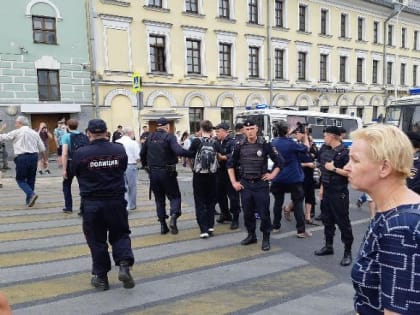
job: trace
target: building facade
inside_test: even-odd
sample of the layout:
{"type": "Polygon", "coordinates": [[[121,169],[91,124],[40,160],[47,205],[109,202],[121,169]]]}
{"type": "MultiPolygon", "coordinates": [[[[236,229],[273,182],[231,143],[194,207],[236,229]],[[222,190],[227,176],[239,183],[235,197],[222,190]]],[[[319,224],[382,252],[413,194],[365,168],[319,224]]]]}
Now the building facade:
{"type": "MultiPolygon", "coordinates": [[[[0,119],[7,123],[7,132],[14,128],[14,121],[17,115],[25,115],[30,119],[32,128],[37,128],[40,122],[46,122],[51,132],[59,119],[73,117],[80,120],[82,128],[87,125],[87,120],[93,116],[92,97],[87,30],[86,9],[86,0],[13,0],[0,14],[0,23],[2,30],[0,45],[0,119]]],[[[50,141],[50,151],[55,152],[55,142],[50,141]]],[[[12,147],[8,145],[8,152],[12,147]]]]}
{"type": "Polygon", "coordinates": [[[393,1],[377,0],[213,0],[89,0],[93,52],[95,103],[98,114],[114,128],[119,124],[129,124],[136,128],[147,124],[153,129],[155,120],[162,115],[172,120],[172,129],[195,132],[201,119],[208,119],[216,123],[223,121],[232,124],[235,114],[249,106],[264,104],[282,108],[288,107],[336,113],[343,113],[360,116],[366,124],[384,113],[386,105],[393,99],[407,94],[409,87],[418,86],[420,81],[420,11],[413,6],[403,8],[402,12],[393,1]],[[140,72],[142,79],[142,93],[138,95],[132,91],[132,72],[140,72]]]}

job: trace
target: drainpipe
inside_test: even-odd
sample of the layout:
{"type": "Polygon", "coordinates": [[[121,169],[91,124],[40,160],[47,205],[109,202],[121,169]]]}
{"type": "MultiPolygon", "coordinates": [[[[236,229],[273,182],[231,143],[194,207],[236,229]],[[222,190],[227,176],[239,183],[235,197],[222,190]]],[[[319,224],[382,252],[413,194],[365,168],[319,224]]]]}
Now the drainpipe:
{"type": "MultiPolygon", "coordinates": [[[[387,94],[387,85],[386,81],[387,77],[387,67],[386,56],[387,36],[387,23],[395,16],[400,14],[404,6],[402,4],[396,3],[395,2],[393,10],[390,16],[384,21],[383,34],[383,83],[384,97],[386,100],[387,94]]],[[[397,66],[398,65],[395,65],[395,70],[397,66]]]]}
{"type": "Polygon", "coordinates": [[[95,33],[95,21],[96,13],[95,13],[93,0],[89,0],[88,4],[89,8],[89,39],[90,45],[89,43],[91,70],[91,81],[93,81],[94,89],[94,102],[95,106],[94,117],[99,119],[99,90],[97,74],[97,50],[94,37],[95,33]]]}
{"type": "Polygon", "coordinates": [[[272,71],[272,66],[271,37],[271,18],[270,11],[271,13],[270,6],[270,1],[272,0],[267,0],[267,77],[269,85],[269,104],[268,104],[271,108],[272,104],[273,92],[272,71]]]}

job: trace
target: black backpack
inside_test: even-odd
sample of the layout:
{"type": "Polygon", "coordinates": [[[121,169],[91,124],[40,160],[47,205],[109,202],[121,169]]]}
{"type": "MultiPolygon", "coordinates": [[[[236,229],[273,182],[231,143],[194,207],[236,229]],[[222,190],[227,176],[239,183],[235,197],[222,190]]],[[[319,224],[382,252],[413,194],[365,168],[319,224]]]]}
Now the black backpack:
{"type": "Polygon", "coordinates": [[[215,148],[215,140],[211,138],[201,138],[201,143],[200,147],[197,152],[195,157],[193,171],[196,173],[216,173],[218,168],[217,154],[215,148]]]}
{"type": "Polygon", "coordinates": [[[81,147],[90,143],[89,139],[85,134],[81,133],[70,133],[70,139],[69,158],[71,159],[73,155],[73,153],[81,147]]]}

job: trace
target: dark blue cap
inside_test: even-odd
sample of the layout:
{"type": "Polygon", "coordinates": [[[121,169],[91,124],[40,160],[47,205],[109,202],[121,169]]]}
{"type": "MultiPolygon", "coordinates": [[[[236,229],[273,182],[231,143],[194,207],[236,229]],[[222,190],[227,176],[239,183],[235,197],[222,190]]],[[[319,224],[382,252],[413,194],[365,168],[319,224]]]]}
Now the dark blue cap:
{"type": "Polygon", "coordinates": [[[167,125],[169,123],[167,119],[162,117],[163,118],[159,118],[157,121],[156,125],[159,127],[167,125]]]}
{"type": "Polygon", "coordinates": [[[218,129],[223,129],[227,131],[230,129],[229,125],[227,123],[223,123],[223,122],[221,123],[217,125],[216,125],[215,129],[217,130],[218,129]]]}
{"type": "Polygon", "coordinates": [[[248,127],[256,125],[254,121],[251,119],[246,119],[243,124],[245,127],[248,127]]]}
{"type": "Polygon", "coordinates": [[[341,133],[341,128],[340,128],[336,126],[329,126],[325,128],[324,131],[326,133],[334,134],[335,135],[340,136],[342,132],[341,133]]]}
{"type": "Polygon", "coordinates": [[[103,133],[107,131],[107,127],[105,121],[104,121],[101,119],[93,119],[89,121],[87,130],[92,133],[103,133]]]}

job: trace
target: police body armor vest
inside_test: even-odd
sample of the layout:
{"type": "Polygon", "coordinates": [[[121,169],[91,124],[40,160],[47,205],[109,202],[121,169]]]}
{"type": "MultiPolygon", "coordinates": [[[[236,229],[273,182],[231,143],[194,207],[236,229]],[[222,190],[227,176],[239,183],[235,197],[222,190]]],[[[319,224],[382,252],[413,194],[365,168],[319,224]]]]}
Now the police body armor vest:
{"type": "Polygon", "coordinates": [[[156,132],[151,134],[146,141],[148,146],[147,151],[147,162],[149,167],[166,167],[168,164],[168,159],[169,157],[168,152],[169,146],[166,140],[169,134],[160,132],[156,132]]]}
{"type": "Polygon", "coordinates": [[[256,143],[250,143],[246,140],[241,144],[240,151],[240,157],[241,177],[247,179],[256,179],[261,177],[267,170],[267,160],[263,153],[263,149],[264,139],[258,138],[256,143]]]}
{"type": "MultiPolygon", "coordinates": [[[[346,177],[340,175],[326,169],[325,168],[325,163],[332,161],[334,161],[334,165],[338,165],[335,162],[337,157],[347,149],[343,146],[345,145],[341,145],[333,149],[328,149],[322,152],[320,157],[320,161],[321,175],[322,173],[321,180],[322,184],[326,186],[335,185],[347,185],[348,181],[346,177]]],[[[341,168],[343,166],[337,166],[341,168]]]]}

